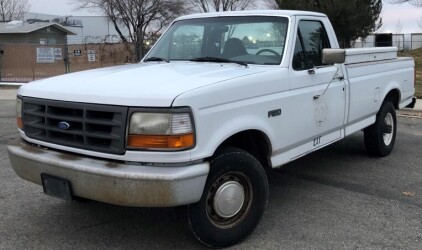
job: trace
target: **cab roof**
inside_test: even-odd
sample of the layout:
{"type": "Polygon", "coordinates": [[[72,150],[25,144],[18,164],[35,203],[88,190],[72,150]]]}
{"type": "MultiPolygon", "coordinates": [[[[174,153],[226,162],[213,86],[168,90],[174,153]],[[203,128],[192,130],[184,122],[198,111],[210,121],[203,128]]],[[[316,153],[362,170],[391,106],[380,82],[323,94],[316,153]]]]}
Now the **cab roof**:
{"type": "Polygon", "coordinates": [[[191,19],[200,18],[214,17],[233,16],[282,16],[286,17],[297,16],[307,16],[322,17],[326,17],[326,15],[321,13],[315,12],[304,11],[288,10],[250,10],[246,11],[232,11],[218,12],[214,12],[194,14],[183,16],[176,19],[176,21],[179,20],[191,19]]]}

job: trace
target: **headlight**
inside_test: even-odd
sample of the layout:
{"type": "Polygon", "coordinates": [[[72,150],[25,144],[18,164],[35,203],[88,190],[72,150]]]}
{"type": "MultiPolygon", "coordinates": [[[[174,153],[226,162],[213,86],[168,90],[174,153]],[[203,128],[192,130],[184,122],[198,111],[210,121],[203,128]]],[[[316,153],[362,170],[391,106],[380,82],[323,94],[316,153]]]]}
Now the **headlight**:
{"type": "Polygon", "coordinates": [[[19,129],[23,129],[22,112],[22,100],[18,97],[16,100],[16,113],[17,119],[16,117],[17,126],[19,129]]]}
{"type": "Polygon", "coordinates": [[[182,150],[192,148],[195,142],[194,136],[194,132],[190,113],[159,113],[137,112],[133,112],[130,118],[128,140],[127,147],[135,149],[166,150],[182,150]]]}

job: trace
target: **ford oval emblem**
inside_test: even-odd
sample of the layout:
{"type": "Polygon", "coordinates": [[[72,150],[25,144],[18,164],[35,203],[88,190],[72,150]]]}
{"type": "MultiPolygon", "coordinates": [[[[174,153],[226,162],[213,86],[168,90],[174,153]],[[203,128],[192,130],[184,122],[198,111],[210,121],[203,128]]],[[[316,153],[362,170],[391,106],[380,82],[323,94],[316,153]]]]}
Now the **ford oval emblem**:
{"type": "Polygon", "coordinates": [[[68,130],[70,128],[70,124],[68,122],[62,121],[63,122],[59,122],[58,127],[63,130],[68,130]]]}

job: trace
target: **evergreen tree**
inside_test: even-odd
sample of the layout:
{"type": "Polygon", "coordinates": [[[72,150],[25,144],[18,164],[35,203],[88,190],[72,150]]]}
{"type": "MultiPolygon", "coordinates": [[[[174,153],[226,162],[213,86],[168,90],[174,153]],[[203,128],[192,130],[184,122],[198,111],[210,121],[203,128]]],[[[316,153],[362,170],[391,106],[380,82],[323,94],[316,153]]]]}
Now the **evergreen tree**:
{"type": "Polygon", "coordinates": [[[278,8],[282,9],[301,10],[321,12],[327,15],[333,26],[340,44],[340,46],[347,48],[351,46],[351,41],[361,38],[365,38],[380,27],[382,25],[382,21],[379,17],[382,9],[382,0],[350,0],[346,1],[342,0],[297,0],[293,1],[289,0],[274,0],[278,8]]]}

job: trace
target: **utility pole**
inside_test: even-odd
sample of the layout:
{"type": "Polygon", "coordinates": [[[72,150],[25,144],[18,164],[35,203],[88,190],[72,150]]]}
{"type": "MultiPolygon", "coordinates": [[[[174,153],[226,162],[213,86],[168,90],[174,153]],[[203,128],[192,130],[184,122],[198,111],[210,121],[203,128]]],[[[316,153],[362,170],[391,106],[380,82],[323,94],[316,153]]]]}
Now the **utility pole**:
{"type": "Polygon", "coordinates": [[[2,79],[2,65],[4,50],[1,49],[1,46],[0,49],[0,83],[2,79]]]}
{"type": "Polygon", "coordinates": [[[0,21],[4,22],[5,20],[4,5],[4,4],[3,0],[0,0],[0,5],[1,9],[0,9],[2,17],[2,19],[0,21]]]}
{"type": "MultiPolygon", "coordinates": [[[[2,75],[2,64],[4,51],[0,48],[0,81],[1,83],[2,75]]],[[[4,0],[0,0],[0,7],[1,15],[2,19],[0,21],[4,21],[5,17],[4,10],[4,0]]]]}

